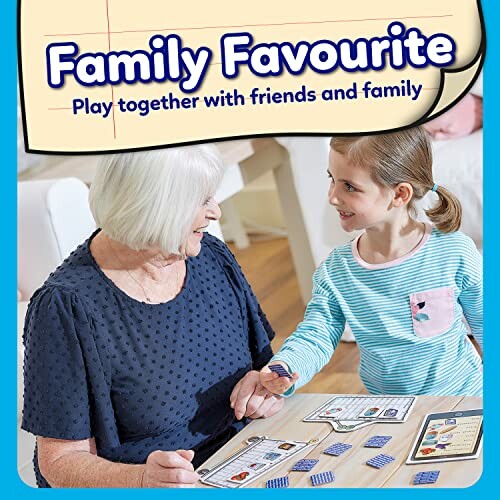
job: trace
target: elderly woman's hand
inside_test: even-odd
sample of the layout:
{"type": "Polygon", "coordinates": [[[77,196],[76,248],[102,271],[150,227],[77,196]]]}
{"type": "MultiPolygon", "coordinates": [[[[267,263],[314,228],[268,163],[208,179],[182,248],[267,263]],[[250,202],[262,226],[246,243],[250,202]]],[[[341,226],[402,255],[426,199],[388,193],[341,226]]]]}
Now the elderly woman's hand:
{"type": "Polygon", "coordinates": [[[194,470],[192,462],[195,453],[191,450],[163,451],[157,450],[149,454],[145,465],[111,462],[97,455],[96,443],[94,438],[84,440],[74,441],[37,437],[38,454],[40,466],[40,471],[52,487],[104,488],[111,487],[117,488],[128,487],[193,487],[200,477],[194,470]]]}
{"type": "Polygon", "coordinates": [[[191,462],[194,456],[194,452],[190,450],[165,451],[157,450],[148,455],[142,480],[142,487],[148,488],[165,487],[175,487],[180,488],[189,487],[193,487],[200,477],[195,471],[191,462]]]}
{"type": "Polygon", "coordinates": [[[262,418],[266,418],[271,416],[278,412],[284,406],[284,400],[283,398],[268,391],[259,383],[259,372],[255,371],[249,371],[235,386],[230,397],[231,408],[233,408],[236,418],[239,420],[245,416],[252,419],[262,418]]]}

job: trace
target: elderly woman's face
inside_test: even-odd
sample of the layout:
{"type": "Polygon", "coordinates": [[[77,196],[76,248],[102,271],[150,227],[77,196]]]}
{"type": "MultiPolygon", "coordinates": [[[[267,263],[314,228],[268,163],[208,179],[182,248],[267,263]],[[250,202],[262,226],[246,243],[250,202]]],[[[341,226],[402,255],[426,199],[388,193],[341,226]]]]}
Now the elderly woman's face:
{"type": "Polygon", "coordinates": [[[201,250],[201,240],[203,236],[203,233],[209,225],[210,221],[219,220],[221,215],[220,207],[214,198],[209,198],[203,205],[198,212],[197,216],[196,216],[192,226],[192,231],[188,239],[186,247],[186,255],[193,257],[199,254],[201,250]]]}

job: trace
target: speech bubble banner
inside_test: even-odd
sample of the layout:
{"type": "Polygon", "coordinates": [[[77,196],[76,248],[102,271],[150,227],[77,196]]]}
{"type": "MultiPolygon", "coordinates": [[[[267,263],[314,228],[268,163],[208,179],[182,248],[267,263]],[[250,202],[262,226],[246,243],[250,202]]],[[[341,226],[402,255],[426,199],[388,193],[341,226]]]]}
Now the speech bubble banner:
{"type": "Polygon", "coordinates": [[[88,0],[84,3],[59,0],[21,0],[19,11],[19,53],[21,97],[27,149],[32,152],[87,153],[137,149],[245,136],[293,134],[360,134],[393,130],[427,120],[446,110],[469,89],[481,69],[485,45],[481,9],[477,0],[400,2],[392,0],[335,3],[323,0],[308,0],[307,8],[291,3],[256,0],[242,8],[227,0],[218,0],[200,5],[167,3],[161,0],[88,0]]]}

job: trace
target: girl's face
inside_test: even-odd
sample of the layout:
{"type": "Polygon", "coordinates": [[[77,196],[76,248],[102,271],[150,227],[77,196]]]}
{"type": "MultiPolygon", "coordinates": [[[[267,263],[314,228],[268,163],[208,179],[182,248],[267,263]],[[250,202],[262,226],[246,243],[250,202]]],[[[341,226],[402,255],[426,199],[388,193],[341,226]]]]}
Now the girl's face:
{"type": "Polygon", "coordinates": [[[390,212],[394,195],[393,191],[376,183],[372,178],[368,169],[356,166],[346,160],[344,156],[330,148],[328,174],[331,179],[328,195],[330,204],[336,208],[339,214],[342,228],[348,232],[364,229],[389,221],[391,216],[390,212]]]}
{"type": "Polygon", "coordinates": [[[196,216],[191,229],[192,229],[191,233],[188,238],[186,246],[186,256],[193,257],[198,255],[201,250],[201,241],[203,237],[203,234],[209,225],[210,221],[219,220],[221,216],[220,207],[213,197],[211,197],[201,206],[196,216]]]}

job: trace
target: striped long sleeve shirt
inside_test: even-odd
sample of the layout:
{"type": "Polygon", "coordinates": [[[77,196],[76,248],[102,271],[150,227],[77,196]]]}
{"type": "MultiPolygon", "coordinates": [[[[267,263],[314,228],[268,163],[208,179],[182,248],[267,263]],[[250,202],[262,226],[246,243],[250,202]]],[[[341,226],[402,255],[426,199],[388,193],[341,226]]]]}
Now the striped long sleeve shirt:
{"type": "Polygon", "coordinates": [[[304,385],[329,361],[348,322],[360,349],[360,376],[368,391],[373,394],[482,395],[482,361],[470,341],[464,317],[482,350],[482,260],[472,240],[460,232],[445,234],[427,224],[425,234],[418,246],[410,253],[394,261],[382,264],[371,264],[363,261],[357,250],[358,237],[350,243],[335,249],[315,273],[313,280],[313,296],[307,307],[304,319],[273,359],[286,362],[291,371],[297,371],[301,378],[286,394],[304,385]]]}

